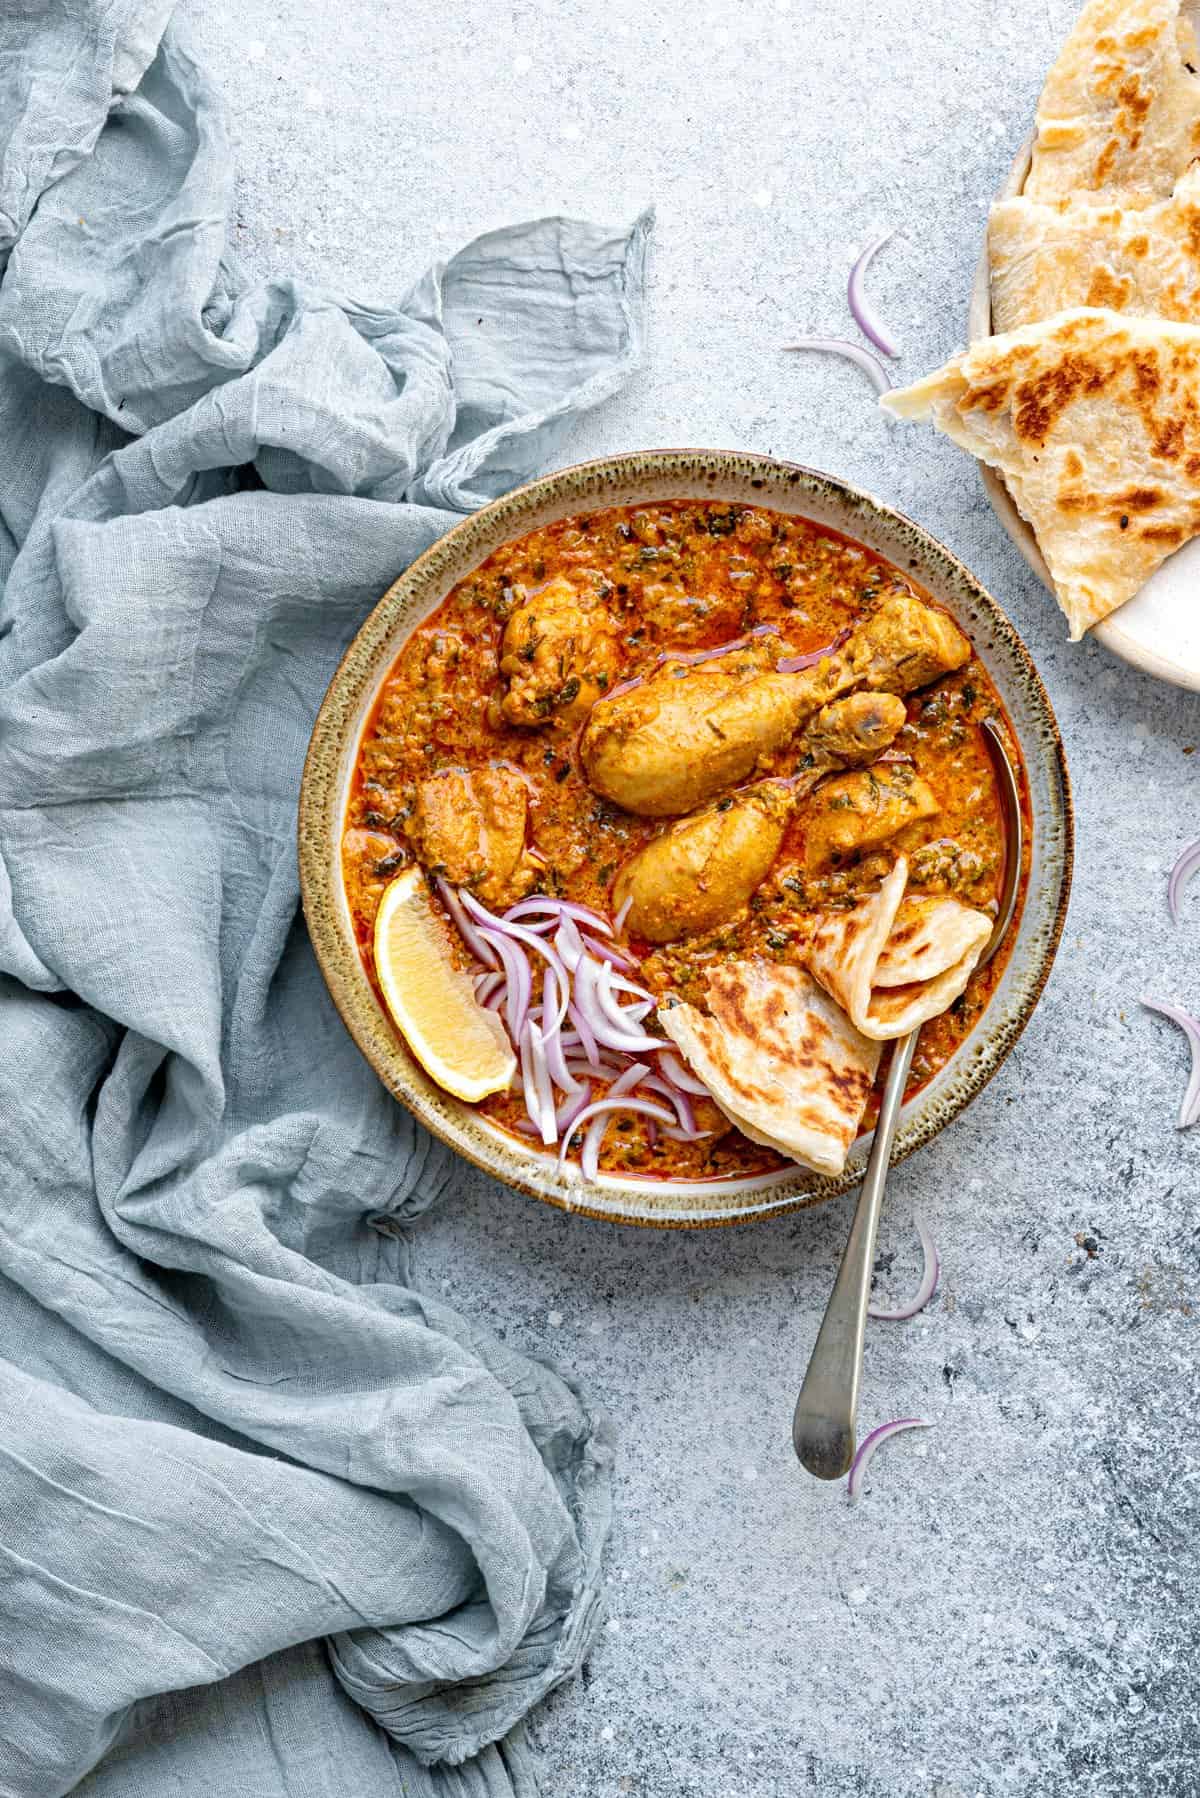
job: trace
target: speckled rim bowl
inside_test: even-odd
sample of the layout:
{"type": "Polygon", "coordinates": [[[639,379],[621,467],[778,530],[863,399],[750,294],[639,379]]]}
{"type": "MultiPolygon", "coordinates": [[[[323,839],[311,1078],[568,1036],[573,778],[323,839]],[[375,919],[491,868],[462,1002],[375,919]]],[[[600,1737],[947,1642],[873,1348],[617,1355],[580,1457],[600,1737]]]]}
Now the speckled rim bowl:
{"type": "Polygon", "coordinates": [[[420,557],[385,594],[351,645],[329,688],[314,728],[299,799],[299,854],[304,909],[315,950],[331,994],[356,1043],[389,1090],[441,1139],[506,1185],[566,1210],[616,1222],[667,1227],[711,1227],[794,1210],[834,1198],[861,1179],[870,1139],[856,1142],[843,1175],[832,1180],[796,1167],[733,1182],[672,1182],[605,1175],[586,1185],[576,1168],[557,1173],[553,1156],[525,1146],[437,1087],[410,1055],[376,998],[360,959],[340,871],[339,838],[359,740],[382,681],[408,634],[500,544],[563,516],[610,506],[690,497],[759,504],[834,528],[908,570],[966,629],[1001,695],[1026,757],[1032,807],[1032,870],[1017,938],[998,988],[970,1038],[902,1113],[896,1153],[904,1157],[926,1143],[976,1095],[1008,1054],[1032,1012],[1049,972],[1063,925],[1074,847],[1070,789],[1060,736],[1042,681],[1010,621],[964,566],[916,524],[837,479],[777,460],[724,451],[666,450],[610,458],[565,469],[512,493],[461,523],[420,557]]]}

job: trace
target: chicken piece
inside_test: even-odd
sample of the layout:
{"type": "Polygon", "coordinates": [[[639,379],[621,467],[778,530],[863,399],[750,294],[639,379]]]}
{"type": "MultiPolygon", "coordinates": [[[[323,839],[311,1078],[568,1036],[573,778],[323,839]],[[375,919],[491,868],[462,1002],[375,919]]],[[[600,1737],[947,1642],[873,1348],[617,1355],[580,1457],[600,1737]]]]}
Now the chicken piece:
{"type": "Polygon", "coordinates": [[[970,643],[952,619],[908,592],[894,592],[852,632],[840,650],[795,677],[806,688],[807,712],[845,693],[863,688],[877,692],[907,694],[964,665],[971,657],[970,643]]]}
{"type": "Polygon", "coordinates": [[[940,808],[929,785],[904,764],[859,769],[824,781],[811,800],[806,821],[805,864],[809,872],[838,863],[850,855],[883,844],[911,824],[935,815],[940,808]]]}
{"type": "Polygon", "coordinates": [[[621,657],[610,618],[594,595],[581,594],[567,579],[557,576],[517,607],[509,617],[502,640],[499,667],[509,686],[499,706],[506,722],[534,729],[551,722],[563,725],[576,725],[613,682],[621,657]]]}
{"type": "Polygon", "coordinates": [[[627,929],[655,944],[710,931],[742,908],[768,874],[778,852],[795,797],[783,783],[766,781],[722,799],[661,831],[622,868],[614,886],[614,900],[618,906],[631,899],[627,929]]]}
{"type": "Polygon", "coordinates": [[[785,745],[796,728],[795,677],[776,674],[777,638],[755,638],[743,648],[692,666],[669,661],[630,691],[596,703],[581,736],[580,755],[592,788],[625,809],[650,818],[688,813],[750,774],[761,757],[785,745]]]}
{"type": "Polygon", "coordinates": [[[453,885],[467,885],[484,904],[493,905],[509,903],[529,892],[538,875],[537,864],[528,856],[525,845],[528,793],[523,777],[514,769],[499,764],[476,770],[443,769],[419,783],[409,827],[419,860],[429,871],[441,874],[453,885]]]}
{"type": "Polygon", "coordinates": [[[808,723],[799,746],[805,753],[799,768],[807,787],[815,783],[815,778],[837,768],[871,762],[890,745],[906,721],[906,709],[902,700],[892,694],[854,693],[822,708],[808,723]]]}
{"type": "Polygon", "coordinates": [[[971,644],[949,615],[929,606],[912,594],[895,593],[854,633],[845,646],[856,683],[875,691],[901,695],[912,692],[963,666],[971,658],[971,644]]]}
{"type": "Polygon", "coordinates": [[[853,632],[842,647],[811,667],[788,675],[774,670],[780,643],[773,636],[755,638],[742,649],[690,666],[668,662],[634,688],[594,705],[581,739],[580,753],[589,782],[600,793],[627,810],[652,818],[687,813],[750,775],[763,758],[783,748],[806,721],[828,704],[858,689],[903,695],[961,665],[971,656],[970,645],[951,619],[908,593],[894,593],[853,632]]]}

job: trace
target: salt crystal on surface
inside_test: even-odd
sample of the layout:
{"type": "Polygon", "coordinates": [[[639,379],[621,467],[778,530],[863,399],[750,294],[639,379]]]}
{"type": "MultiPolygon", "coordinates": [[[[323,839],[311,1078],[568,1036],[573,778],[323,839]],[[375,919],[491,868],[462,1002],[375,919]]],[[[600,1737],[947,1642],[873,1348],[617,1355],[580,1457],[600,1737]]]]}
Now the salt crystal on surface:
{"type": "Polygon", "coordinates": [[[553,1328],[557,1328],[561,1326],[563,1322],[563,1314],[557,1310],[553,1310],[548,1313],[547,1320],[548,1325],[553,1328]]]}
{"type": "Polygon", "coordinates": [[[847,1602],[855,1606],[863,1604],[869,1596],[869,1588],[865,1586],[859,1586],[849,1590],[847,1594],[847,1602]]]}

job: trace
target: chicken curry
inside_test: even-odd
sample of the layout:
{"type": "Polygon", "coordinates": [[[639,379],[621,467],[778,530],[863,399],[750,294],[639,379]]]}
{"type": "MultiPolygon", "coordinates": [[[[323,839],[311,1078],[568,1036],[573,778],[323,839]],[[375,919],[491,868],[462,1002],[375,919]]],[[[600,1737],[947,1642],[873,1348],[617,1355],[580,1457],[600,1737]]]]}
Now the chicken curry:
{"type": "MultiPolygon", "coordinates": [[[[959,627],[906,574],[868,549],[810,521],[749,505],[680,501],[606,509],[552,523],[498,549],[409,637],[385,681],[361,742],[342,846],[344,884],[368,970],[375,914],[390,880],[414,859],[427,871],[434,906],[458,892],[484,920],[507,907],[536,932],[536,895],[564,903],[564,915],[617,921],[607,976],[618,989],[712,1022],[721,971],[732,965],[800,974],[817,930],[867,904],[903,863],[896,900],[922,919],[938,897],[960,913],[994,917],[1004,872],[1004,811],[982,721],[996,722],[1024,787],[1018,747],[994,687],[959,627]]],[[[660,1129],[654,1103],[605,1121],[598,1166],[616,1174],[679,1179],[741,1178],[783,1165],[772,1136],[757,1139],[691,1084],[690,1129],[660,1129]]],[[[928,1080],[968,1035],[1002,972],[1002,956],[973,972],[949,1007],[924,1023],[913,1066],[913,1089],[928,1080]]],[[[481,1104],[499,1126],[529,1136],[528,1106],[519,1079],[481,1104]]],[[[579,1056],[589,1045],[588,1027],[555,986],[543,995],[541,1045],[555,1004],[579,1056]]],[[[455,933],[455,952],[485,995],[497,983],[455,933]]],[[[594,1050],[589,1095],[614,1087],[613,1066],[594,1050]]],[[[628,1010],[642,1036],[656,1029],[645,1002],[628,1010]]],[[[866,1094],[878,1064],[877,1046],[863,1077],[866,1094]]]]}

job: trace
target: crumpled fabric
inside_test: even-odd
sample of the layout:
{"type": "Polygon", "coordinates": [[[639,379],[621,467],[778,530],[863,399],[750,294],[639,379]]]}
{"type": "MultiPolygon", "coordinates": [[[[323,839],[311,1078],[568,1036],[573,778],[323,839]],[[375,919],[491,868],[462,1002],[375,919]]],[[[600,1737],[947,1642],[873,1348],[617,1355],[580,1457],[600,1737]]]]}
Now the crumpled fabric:
{"type": "Polygon", "coordinates": [[[324,991],[299,913],[294,813],[302,760],[318,703],[345,645],[397,573],[456,519],[544,462],[571,416],[617,390],[640,354],[647,217],[625,231],[551,218],[481,237],[394,302],[362,303],[290,279],[248,280],[225,244],[233,171],[220,104],[160,0],[31,0],[0,11],[0,1532],[0,1793],[5,1798],[194,1798],[527,1797],[536,1783],[520,1723],[538,1698],[577,1668],[597,1626],[599,1567],[609,1516],[609,1438],[578,1390],[411,1284],[408,1245],[413,1220],[457,1180],[456,1162],[387,1095],[354,1048],[324,991]]]}

